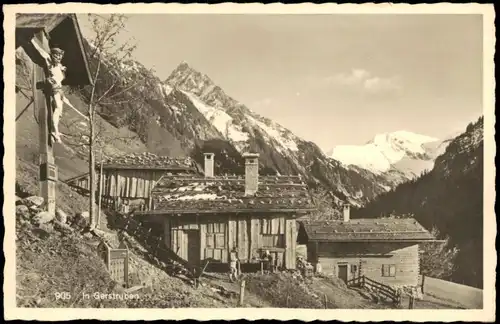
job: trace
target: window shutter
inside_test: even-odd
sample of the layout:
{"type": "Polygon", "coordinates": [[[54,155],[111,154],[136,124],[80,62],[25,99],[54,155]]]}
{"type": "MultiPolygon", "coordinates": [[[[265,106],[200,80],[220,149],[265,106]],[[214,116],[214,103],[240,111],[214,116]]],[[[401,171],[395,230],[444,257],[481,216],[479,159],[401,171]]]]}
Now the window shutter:
{"type": "Polygon", "coordinates": [[[215,248],[224,248],[225,242],[224,243],[225,235],[223,234],[216,234],[215,237],[215,248]]]}
{"type": "Polygon", "coordinates": [[[207,234],[206,237],[206,247],[209,248],[213,248],[215,247],[214,236],[213,234],[207,234]]]}

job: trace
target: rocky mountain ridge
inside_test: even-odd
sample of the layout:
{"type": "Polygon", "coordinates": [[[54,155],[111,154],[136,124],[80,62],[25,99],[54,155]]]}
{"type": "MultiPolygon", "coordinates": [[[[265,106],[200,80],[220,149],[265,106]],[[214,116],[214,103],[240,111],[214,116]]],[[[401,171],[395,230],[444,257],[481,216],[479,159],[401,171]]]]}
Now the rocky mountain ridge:
{"type": "MultiPolygon", "coordinates": [[[[282,174],[300,174],[306,177],[313,186],[319,185],[332,191],[339,201],[347,200],[356,205],[362,204],[388,188],[380,178],[377,182],[372,181],[371,176],[376,176],[345,168],[336,161],[326,157],[316,144],[305,140],[297,136],[281,125],[258,114],[228,95],[206,75],[199,72],[183,61],[162,84],[161,89],[167,89],[165,100],[171,115],[179,114],[185,116],[191,114],[198,117],[200,113],[208,123],[196,130],[200,132],[210,128],[212,137],[215,131],[219,134],[211,139],[226,141],[240,154],[247,151],[254,151],[260,154],[260,159],[262,166],[271,172],[282,174]]],[[[194,132],[193,137],[202,137],[194,132]]]]}

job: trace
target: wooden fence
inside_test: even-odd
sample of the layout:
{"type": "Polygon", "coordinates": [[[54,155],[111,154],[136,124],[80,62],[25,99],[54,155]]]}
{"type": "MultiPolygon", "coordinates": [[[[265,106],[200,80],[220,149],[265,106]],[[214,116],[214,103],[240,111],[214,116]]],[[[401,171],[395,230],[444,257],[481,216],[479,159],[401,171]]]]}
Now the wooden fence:
{"type": "Polygon", "coordinates": [[[99,247],[99,249],[101,256],[112,279],[116,282],[123,284],[128,288],[129,286],[129,251],[126,245],[122,244],[118,249],[114,249],[109,246],[106,242],[102,241],[99,247]]]}
{"type": "Polygon", "coordinates": [[[347,283],[348,286],[353,286],[363,288],[367,287],[377,292],[381,295],[392,300],[394,303],[399,304],[401,303],[401,294],[395,289],[387,285],[380,283],[369,278],[363,275],[359,277],[351,279],[347,283]]]}

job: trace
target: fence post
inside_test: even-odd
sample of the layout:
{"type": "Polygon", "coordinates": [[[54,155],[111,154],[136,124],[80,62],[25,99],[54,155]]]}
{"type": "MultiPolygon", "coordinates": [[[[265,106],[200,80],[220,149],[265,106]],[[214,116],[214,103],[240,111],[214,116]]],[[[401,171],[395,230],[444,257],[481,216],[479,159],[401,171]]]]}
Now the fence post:
{"type": "Polygon", "coordinates": [[[426,275],[422,274],[422,278],[421,289],[422,294],[424,294],[424,290],[425,276],[426,275]]]}
{"type": "Polygon", "coordinates": [[[414,307],[414,297],[412,294],[409,298],[409,304],[408,309],[413,309],[414,307]]]}
{"type": "Polygon", "coordinates": [[[124,274],[125,284],[127,288],[130,288],[129,283],[129,273],[128,275],[129,269],[129,252],[128,247],[126,251],[125,265],[124,274]]]}
{"type": "Polygon", "coordinates": [[[239,305],[240,307],[243,306],[244,300],[245,282],[245,280],[242,280],[240,284],[240,288],[239,305]]]}
{"type": "Polygon", "coordinates": [[[324,308],[327,309],[327,303],[328,301],[326,293],[324,295],[324,308]]]}
{"type": "Polygon", "coordinates": [[[111,253],[109,245],[105,242],[104,242],[106,249],[106,266],[109,271],[110,269],[111,253]]]}

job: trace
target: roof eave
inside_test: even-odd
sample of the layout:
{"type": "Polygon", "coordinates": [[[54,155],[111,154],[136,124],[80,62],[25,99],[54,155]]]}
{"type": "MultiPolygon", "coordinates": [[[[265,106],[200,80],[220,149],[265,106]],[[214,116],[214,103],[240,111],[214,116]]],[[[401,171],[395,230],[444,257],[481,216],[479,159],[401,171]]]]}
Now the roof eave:
{"type": "MultiPolygon", "coordinates": [[[[196,169],[192,167],[177,166],[163,167],[153,167],[143,166],[129,165],[131,166],[124,165],[104,164],[103,167],[104,170],[114,169],[119,170],[138,170],[171,171],[183,171],[181,170],[190,171],[196,171],[196,169]]],[[[100,169],[100,165],[96,163],[96,169],[100,169]]]]}
{"type": "Polygon", "coordinates": [[[314,211],[317,209],[301,208],[287,208],[289,209],[281,208],[275,208],[249,209],[238,208],[234,209],[214,210],[186,210],[182,209],[176,210],[161,210],[141,211],[137,211],[133,214],[143,216],[161,215],[166,216],[179,215],[183,214],[185,215],[192,214],[190,215],[203,214],[223,214],[246,213],[283,213],[302,214],[306,214],[314,211]]]}
{"type": "Polygon", "coordinates": [[[53,21],[52,24],[49,25],[44,27],[44,29],[47,34],[49,33],[56,27],[69,17],[71,17],[72,14],[60,14],[60,17],[56,20],[53,21]]]}
{"type": "Polygon", "coordinates": [[[366,242],[380,242],[399,243],[408,242],[408,243],[412,242],[417,243],[431,242],[435,242],[440,241],[432,238],[424,239],[343,239],[345,240],[337,239],[316,239],[312,238],[314,239],[308,239],[308,241],[313,242],[337,243],[343,243],[366,242]]]}
{"type": "Polygon", "coordinates": [[[92,76],[90,70],[87,54],[83,42],[83,38],[81,30],[76,14],[69,14],[70,19],[72,19],[76,31],[77,37],[78,42],[81,49],[84,63],[85,67],[88,84],[86,85],[90,85],[93,86],[93,81],[92,76]]]}

